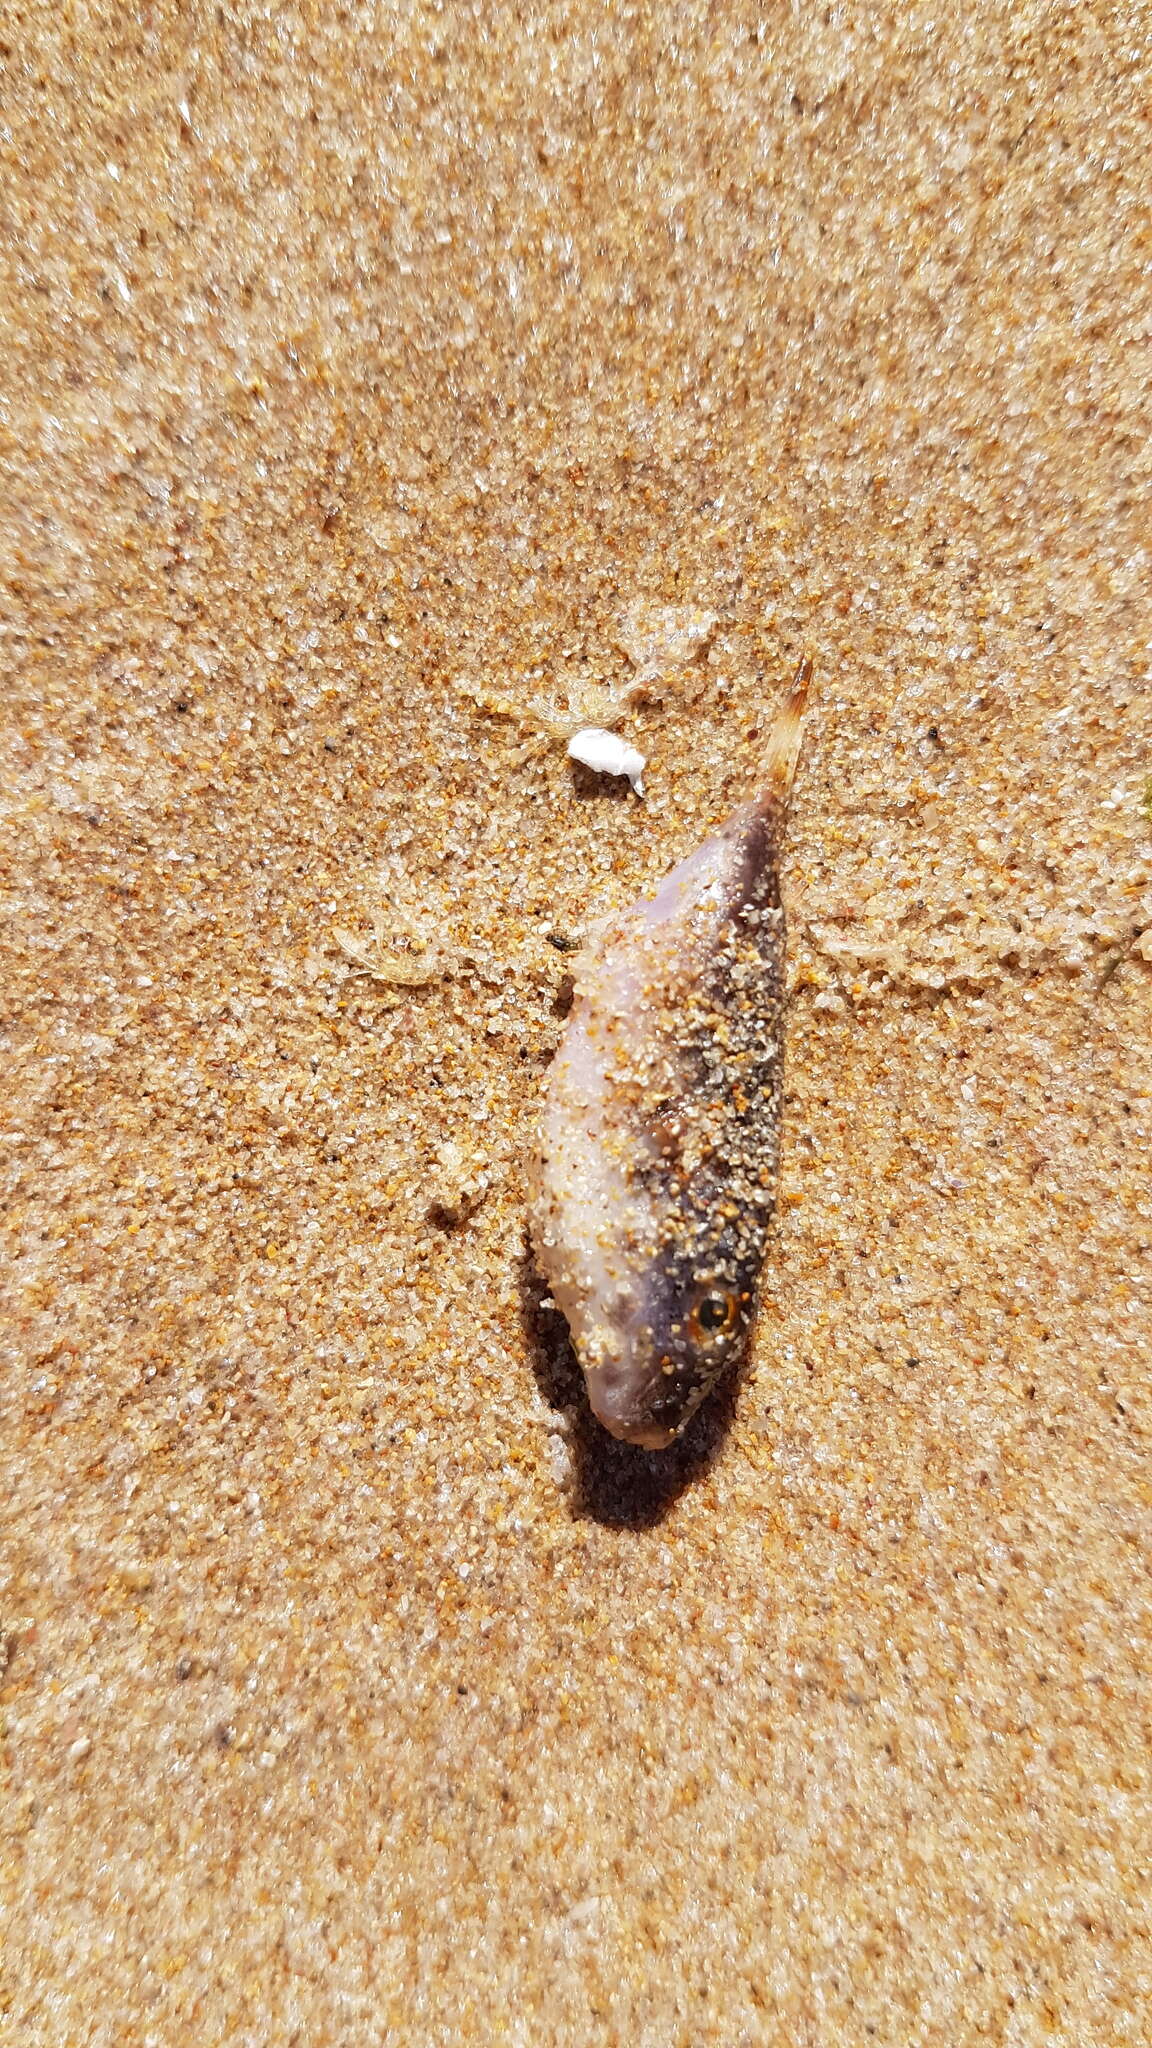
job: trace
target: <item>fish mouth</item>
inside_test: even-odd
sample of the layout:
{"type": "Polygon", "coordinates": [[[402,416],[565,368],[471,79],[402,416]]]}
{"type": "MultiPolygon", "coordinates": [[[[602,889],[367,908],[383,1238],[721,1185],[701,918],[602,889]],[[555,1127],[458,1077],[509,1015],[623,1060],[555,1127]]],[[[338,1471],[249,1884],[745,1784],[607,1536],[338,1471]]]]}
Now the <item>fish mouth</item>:
{"type": "Polygon", "coordinates": [[[597,1420],[617,1440],[648,1450],[665,1450],[679,1434],[680,1425],[654,1417],[644,1399],[645,1387],[637,1384],[635,1375],[627,1370],[604,1369],[588,1376],[589,1405],[597,1420]]]}
{"type": "Polygon", "coordinates": [[[658,1424],[644,1417],[633,1420],[617,1418],[601,1413],[593,1403],[593,1411],[604,1428],[616,1439],[636,1447],[652,1450],[662,1450],[668,1448],[679,1433],[675,1428],[658,1424]]]}

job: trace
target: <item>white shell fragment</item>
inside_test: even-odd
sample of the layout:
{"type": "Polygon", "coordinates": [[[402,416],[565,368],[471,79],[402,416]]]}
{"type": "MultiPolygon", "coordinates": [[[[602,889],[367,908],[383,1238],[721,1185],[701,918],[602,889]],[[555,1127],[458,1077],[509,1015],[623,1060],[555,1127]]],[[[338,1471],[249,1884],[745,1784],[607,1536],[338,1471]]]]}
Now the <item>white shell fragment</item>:
{"type": "Polygon", "coordinates": [[[567,751],[569,756],[597,772],[626,777],[637,794],[643,795],[642,775],[647,758],[618,735],[599,727],[588,727],[576,732],[569,741],[567,751]]]}

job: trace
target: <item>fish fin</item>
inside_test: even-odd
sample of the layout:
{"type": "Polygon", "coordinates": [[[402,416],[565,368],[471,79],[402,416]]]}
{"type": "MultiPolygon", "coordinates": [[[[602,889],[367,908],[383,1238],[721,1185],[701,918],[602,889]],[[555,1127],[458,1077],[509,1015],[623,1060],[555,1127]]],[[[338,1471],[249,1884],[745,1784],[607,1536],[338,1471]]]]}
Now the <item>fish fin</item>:
{"type": "Polygon", "coordinates": [[[802,744],[805,710],[813,666],[811,659],[806,656],[800,661],[789,690],[771,731],[764,766],[763,794],[772,798],[783,808],[787,806],[802,744]]]}

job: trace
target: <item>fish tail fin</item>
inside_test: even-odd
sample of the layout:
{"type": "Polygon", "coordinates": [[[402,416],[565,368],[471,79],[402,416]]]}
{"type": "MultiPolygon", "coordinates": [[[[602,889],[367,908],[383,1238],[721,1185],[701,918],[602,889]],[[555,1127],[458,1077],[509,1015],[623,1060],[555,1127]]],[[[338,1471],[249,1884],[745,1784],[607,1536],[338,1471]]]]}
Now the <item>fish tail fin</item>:
{"type": "Polygon", "coordinates": [[[787,806],[802,745],[805,710],[813,668],[812,660],[806,656],[799,663],[788,693],[774,723],[769,739],[764,768],[763,792],[784,810],[787,806]]]}

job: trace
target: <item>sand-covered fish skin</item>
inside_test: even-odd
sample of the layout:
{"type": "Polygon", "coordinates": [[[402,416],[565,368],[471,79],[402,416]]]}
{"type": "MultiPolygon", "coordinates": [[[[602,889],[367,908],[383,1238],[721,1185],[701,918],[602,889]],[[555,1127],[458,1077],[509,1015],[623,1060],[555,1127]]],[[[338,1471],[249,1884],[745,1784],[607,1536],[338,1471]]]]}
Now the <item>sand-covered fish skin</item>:
{"type": "Polygon", "coordinates": [[[579,964],[573,1012],[547,1081],[531,1207],[536,1257],[567,1320],[597,1417],[615,1436],[652,1449],[670,1444],[749,1336],[775,1196],[781,1108],[785,937],[779,859],[810,671],[803,662],[773,731],[763,790],[646,896],[608,922],[579,964]]]}

